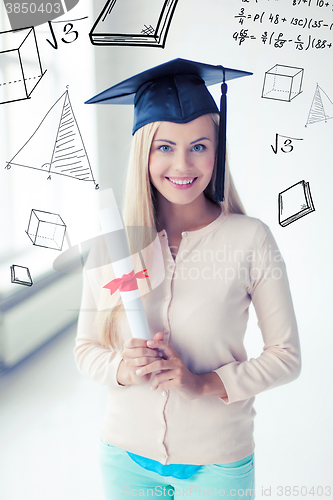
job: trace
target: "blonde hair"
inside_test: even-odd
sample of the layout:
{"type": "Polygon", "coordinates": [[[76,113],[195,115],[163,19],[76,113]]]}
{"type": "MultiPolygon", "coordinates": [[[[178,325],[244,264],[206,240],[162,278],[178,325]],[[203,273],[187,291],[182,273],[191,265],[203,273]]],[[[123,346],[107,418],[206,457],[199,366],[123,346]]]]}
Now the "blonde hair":
{"type": "MultiPolygon", "coordinates": [[[[148,166],[151,147],[155,134],[161,122],[154,122],[146,125],[137,130],[133,138],[131,148],[125,188],[125,194],[122,213],[126,227],[146,227],[156,229],[156,219],[157,215],[154,188],[150,181],[148,166]]],[[[121,343],[117,333],[120,313],[124,314],[124,309],[122,305],[116,305],[119,300],[119,291],[110,298],[109,308],[98,315],[96,326],[100,341],[105,347],[109,346],[113,349],[120,349],[121,343]]],[[[222,211],[226,215],[234,213],[239,214],[246,214],[234,184],[230,171],[227,158],[226,160],[225,171],[224,202],[214,202],[216,168],[215,164],[211,180],[204,192],[205,196],[212,202],[222,207],[222,211]]],[[[145,235],[141,233],[136,236],[136,240],[130,241],[131,253],[135,253],[134,248],[145,248],[149,242],[145,242],[145,235]]],[[[217,145],[219,125],[219,114],[209,114],[215,126],[216,140],[217,145]]],[[[139,290],[141,280],[138,280],[139,290]]]]}

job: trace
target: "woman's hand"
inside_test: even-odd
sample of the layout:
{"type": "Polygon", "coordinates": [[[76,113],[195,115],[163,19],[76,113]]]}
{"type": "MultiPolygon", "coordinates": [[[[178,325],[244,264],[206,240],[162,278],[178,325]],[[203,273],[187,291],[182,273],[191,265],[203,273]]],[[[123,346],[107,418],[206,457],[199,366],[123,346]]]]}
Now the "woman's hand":
{"type": "Polygon", "coordinates": [[[167,359],[155,359],[145,366],[143,366],[136,371],[138,377],[150,377],[151,373],[157,371],[162,371],[155,375],[152,384],[152,390],[178,390],[184,399],[191,400],[200,397],[202,388],[202,380],[200,376],[192,373],[186,366],[176,351],[171,346],[168,342],[163,341],[163,333],[159,332],[154,337],[153,341],[146,342],[149,347],[152,351],[156,348],[163,351],[167,359]]]}
{"type": "Polygon", "coordinates": [[[142,339],[132,338],[125,342],[124,347],[121,353],[123,358],[119,366],[117,373],[117,380],[120,385],[141,385],[147,383],[151,377],[151,372],[143,376],[136,376],[136,370],[150,364],[157,359],[160,359],[159,351],[147,347],[147,341],[142,339]]]}

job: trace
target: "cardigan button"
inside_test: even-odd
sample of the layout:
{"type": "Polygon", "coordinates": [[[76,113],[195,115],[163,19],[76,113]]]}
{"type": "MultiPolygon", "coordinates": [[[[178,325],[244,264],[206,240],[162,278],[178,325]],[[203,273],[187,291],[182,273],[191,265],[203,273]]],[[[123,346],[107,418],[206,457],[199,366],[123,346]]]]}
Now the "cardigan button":
{"type": "Polygon", "coordinates": [[[167,396],[167,391],[164,390],[162,393],[163,396],[167,396]]]}
{"type": "Polygon", "coordinates": [[[184,238],[189,234],[185,231],[181,233],[181,236],[184,238]]]}
{"type": "Polygon", "coordinates": [[[168,295],[165,296],[165,301],[169,300],[170,296],[168,295]]]}

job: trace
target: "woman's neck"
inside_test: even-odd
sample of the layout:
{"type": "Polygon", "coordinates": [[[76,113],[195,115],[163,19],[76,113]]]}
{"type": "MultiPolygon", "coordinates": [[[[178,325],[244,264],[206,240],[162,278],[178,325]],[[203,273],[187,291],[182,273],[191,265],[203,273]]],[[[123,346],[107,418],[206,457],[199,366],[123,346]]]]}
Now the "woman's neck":
{"type": "Polygon", "coordinates": [[[193,203],[186,205],[174,204],[169,202],[166,198],[159,196],[157,202],[157,231],[165,230],[169,236],[180,236],[183,231],[193,231],[206,226],[215,220],[221,214],[221,209],[219,205],[215,204],[209,200],[204,195],[196,199],[193,203]]]}

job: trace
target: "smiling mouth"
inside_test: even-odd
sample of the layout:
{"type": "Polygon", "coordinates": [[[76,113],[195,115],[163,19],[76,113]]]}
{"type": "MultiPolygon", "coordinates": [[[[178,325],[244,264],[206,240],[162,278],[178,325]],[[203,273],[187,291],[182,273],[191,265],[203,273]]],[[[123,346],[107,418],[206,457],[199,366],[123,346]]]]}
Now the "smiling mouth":
{"type": "Polygon", "coordinates": [[[167,179],[174,184],[179,185],[188,185],[193,183],[197,178],[198,177],[183,179],[178,179],[166,177],[166,179],[167,179]]]}

